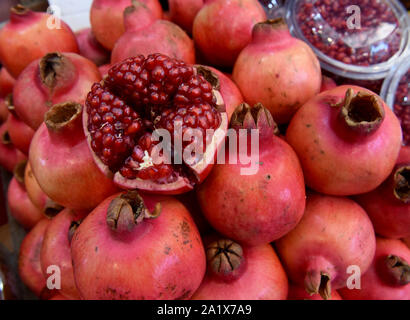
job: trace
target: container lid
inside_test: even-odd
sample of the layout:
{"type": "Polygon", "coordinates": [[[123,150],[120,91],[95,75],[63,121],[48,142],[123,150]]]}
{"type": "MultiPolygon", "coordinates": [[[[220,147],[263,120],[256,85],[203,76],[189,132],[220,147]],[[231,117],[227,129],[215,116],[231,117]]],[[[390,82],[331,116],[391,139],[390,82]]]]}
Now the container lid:
{"type": "Polygon", "coordinates": [[[337,75],[347,78],[365,80],[375,80],[384,78],[392,67],[398,62],[399,58],[410,50],[410,20],[406,10],[398,0],[363,0],[354,4],[349,0],[334,1],[330,0],[288,0],[286,7],[286,19],[291,33],[309,44],[319,58],[321,65],[324,69],[337,75]]]}

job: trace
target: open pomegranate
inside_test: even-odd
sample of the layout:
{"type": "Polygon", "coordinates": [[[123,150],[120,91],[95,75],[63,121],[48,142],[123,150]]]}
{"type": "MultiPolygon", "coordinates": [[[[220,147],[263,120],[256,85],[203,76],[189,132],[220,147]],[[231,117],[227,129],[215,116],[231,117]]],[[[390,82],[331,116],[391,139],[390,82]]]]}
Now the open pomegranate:
{"type": "Polygon", "coordinates": [[[377,188],[367,193],[356,196],[355,199],[366,211],[373,223],[376,233],[384,237],[398,239],[410,236],[410,158],[409,147],[402,147],[395,167],[388,179],[377,188]]]}
{"type": "Polygon", "coordinates": [[[376,238],[376,253],[372,264],[369,269],[361,278],[361,289],[354,289],[344,288],[339,291],[343,298],[349,300],[410,300],[410,249],[403,243],[399,240],[392,239],[376,238]]]}
{"type": "Polygon", "coordinates": [[[176,194],[192,190],[194,185],[203,181],[210,171],[217,151],[224,140],[227,129],[227,117],[222,97],[203,76],[197,73],[195,68],[161,54],[153,54],[145,58],[141,55],[131,58],[113,66],[103,82],[94,84],[86,100],[86,107],[83,116],[83,125],[88,137],[89,147],[99,168],[119,186],[126,189],[137,189],[153,192],[176,194]]]}
{"type": "Polygon", "coordinates": [[[296,228],[274,243],[291,281],[296,285],[303,286],[309,294],[319,294],[323,298],[328,300],[331,296],[332,289],[338,289],[346,286],[349,275],[346,271],[349,266],[354,265],[359,267],[362,275],[370,266],[375,253],[376,241],[374,231],[370,220],[363,209],[356,203],[348,198],[327,196],[316,194],[310,194],[307,199],[306,208],[303,218],[296,228]]]}
{"type": "Polygon", "coordinates": [[[198,231],[187,209],[178,201],[172,197],[138,194],[135,190],[109,197],[93,210],[82,222],[73,235],[71,249],[75,280],[82,299],[128,299],[132,300],[157,299],[189,299],[198,288],[205,274],[206,262],[204,248],[198,231]]]}
{"type": "Polygon", "coordinates": [[[241,245],[231,240],[222,238],[218,236],[211,236],[206,239],[207,245],[207,272],[201,285],[192,298],[194,300],[285,300],[288,292],[288,280],[284,270],[274,250],[270,244],[265,244],[257,246],[253,246],[241,245]]]}
{"type": "Polygon", "coordinates": [[[392,111],[379,96],[369,90],[357,86],[343,85],[321,93],[311,99],[301,107],[291,120],[286,133],[286,139],[296,152],[302,165],[306,183],[311,188],[324,194],[344,196],[359,194],[371,191],[380,185],[389,175],[392,171],[399,153],[402,140],[402,135],[399,121],[392,111]]]}

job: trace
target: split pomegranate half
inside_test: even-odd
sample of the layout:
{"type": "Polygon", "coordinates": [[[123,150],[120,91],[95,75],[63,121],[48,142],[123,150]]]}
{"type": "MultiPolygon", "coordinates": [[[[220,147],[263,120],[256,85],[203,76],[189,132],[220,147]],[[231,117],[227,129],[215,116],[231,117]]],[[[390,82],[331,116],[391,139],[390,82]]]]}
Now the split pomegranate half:
{"type": "Polygon", "coordinates": [[[87,97],[83,114],[83,124],[90,149],[99,168],[108,176],[112,177],[118,186],[125,189],[138,189],[154,193],[177,194],[192,190],[194,186],[204,180],[212,168],[216,155],[226,136],[228,121],[223,100],[218,90],[194,67],[161,54],[152,54],[146,57],[141,55],[127,59],[113,66],[101,83],[95,83],[87,97]]]}

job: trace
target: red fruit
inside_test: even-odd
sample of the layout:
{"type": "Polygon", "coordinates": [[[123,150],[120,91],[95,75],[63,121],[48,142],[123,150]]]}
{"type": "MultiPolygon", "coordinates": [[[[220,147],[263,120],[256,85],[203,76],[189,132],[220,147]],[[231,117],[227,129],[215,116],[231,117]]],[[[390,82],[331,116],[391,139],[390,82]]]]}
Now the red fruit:
{"type": "Polygon", "coordinates": [[[358,195],[355,199],[366,211],[373,223],[376,233],[384,237],[398,239],[410,236],[410,155],[407,151],[407,147],[402,147],[400,154],[393,171],[385,182],[375,189],[366,194],[358,195]]]}
{"type": "Polygon", "coordinates": [[[89,151],[82,127],[81,121],[82,105],[71,102],[55,105],[46,113],[44,122],[36,132],[31,143],[29,157],[32,171],[40,187],[49,198],[65,207],[77,210],[87,210],[93,208],[104,199],[117,191],[112,181],[103,175],[95,164],[89,151]]]}
{"type": "Polygon", "coordinates": [[[225,104],[227,116],[229,121],[237,106],[243,102],[244,102],[242,95],[240,91],[234,82],[226,75],[220,71],[214,68],[207,66],[198,66],[197,71],[205,77],[214,87],[218,88],[221,94],[225,104]]]}
{"type": "Polygon", "coordinates": [[[0,125],[0,166],[8,171],[12,172],[17,164],[21,161],[27,159],[25,155],[21,152],[12,144],[10,136],[7,130],[7,123],[5,123],[0,125]]]}
{"type": "MultiPolygon", "coordinates": [[[[92,4],[90,15],[90,19],[92,30],[97,40],[108,50],[112,50],[117,41],[125,31],[123,13],[126,8],[138,1],[128,0],[94,0],[92,4]]],[[[162,9],[158,0],[140,0],[151,12],[158,20],[162,17],[162,9]]]]}
{"type": "Polygon", "coordinates": [[[177,194],[192,190],[194,184],[202,182],[211,170],[213,160],[217,150],[223,142],[227,128],[227,118],[221,96],[202,75],[196,74],[195,69],[181,61],[175,60],[161,54],[153,54],[146,58],[140,55],[113,66],[104,82],[95,84],[87,98],[84,116],[84,129],[88,134],[88,141],[98,167],[109,177],[114,176],[114,182],[121,187],[127,189],[136,189],[160,193],[177,194]],[[216,130],[212,136],[213,140],[208,146],[200,139],[195,142],[194,139],[182,141],[182,134],[186,137],[192,132],[201,134],[205,140],[208,129],[216,130]],[[153,132],[163,136],[170,134],[171,141],[163,141],[162,146],[173,150],[162,152],[158,141],[154,141],[153,132]],[[195,159],[188,159],[191,146],[198,146],[195,159]],[[182,158],[184,164],[175,162],[175,157],[181,157],[183,148],[186,153],[182,158]],[[171,147],[167,142],[177,145],[181,143],[181,149],[171,147]],[[181,129],[174,132],[175,125],[180,125],[181,129]],[[161,133],[158,129],[164,129],[161,133]]]}
{"type": "Polygon", "coordinates": [[[108,76],[108,72],[111,67],[111,65],[109,64],[105,64],[101,66],[100,65],[99,70],[100,74],[103,79],[107,74],[108,76]]]}
{"type": "Polygon", "coordinates": [[[372,264],[365,274],[362,274],[361,281],[361,289],[354,289],[345,288],[339,291],[343,298],[349,300],[410,300],[410,249],[399,240],[377,238],[376,245],[376,253],[372,264]]]}
{"type": "Polygon", "coordinates": [[[192,28],[195,17],[204,4],[204,0],[168,0],[169,8],[169,20],[179,25],[183,29],[190,34],[192,34],[192,28]]]}
{"type": "Polygon", "coordinates": [[[37,180],[32,172],[30,163],[28,161],[25,168],[24,177],[24,184],[29,198],[34,205],[43,213],[48,217],[53,217],[60,212],[63,208],[62,206],[56,203],[49,198],[43,191],[38,184],[37,180]]]}
{"type": "Polygon", "coordinates": [[[90,28],[87,28],[80,31],[76,32],[76,38],[78,43],[79,49],[80,54],[93,62],[98,66],[108,63],[110,58],[110,53],[103,47],[101,45],[95,38],[90,28]]]}
{"type": "Polygon", "coordinates": [[[6,121],[9,115],[9,113],[7,104],[6,100],[8,99],[0,97],[0,124],[1,124],[6,121]]]}
{"type": "Polygon", "coordinates": [[[12,103],[11,99],[11,95],[10,95],[7,103],[9,112],[10,113],[7,119],[7,130],[9,134],[11,141],[15,147],[26,155],[28,154],[29,149],[32,138],[34,135],[34,130],[18,118],[18,117],[15,113],[15,109],[12,103]]]}
{"type": "Polygon", "coordinates": [[[205,253],[199,233],[188,211],[180,202],[171,197],[140,195],[134,190],[127,193],[114,195],[105,200],[87,216],[78,228],[72,239],[71,248],[75,280],[82,299],[189,299],[199,286],[203,278],[206,267],[205,253]]]}
{"type": "Polygon", "coordinates": [[[180,27],[173,23],[165,20],[159,20],[150,12],[148,8],[136,0],[133,6],[127,8],[124,12],[124,20],[126,31],[117,41],[112,51],[111,62],[113,64],[123,61],[125,59],[141,55],[148,55],[156,53],[161,53],[170,57],[181,60],[189,64],[195,63],[195,56],[194,43],[184,31],[180,27]]]}
{"type": "Polygon", "coordinates": [[[409,249],[410,247],[410,237],[406,237],[408,238],[403,238],[402,241],[406,244],[409,249]]]}
{"type": "Polygon", "coordinates": [[[399,121],[378,95],[368,90],[357,86],[340,86],[318,95],[305,104],[294,116],[287,130],[286,139],[299,156],[304,172],[306,184],[317,191],[332,195],[353,195],[367,192],[374,189],[386,179],[394,167],[401,144],[401,130],[399,121]]]}
{"type": "Polygon", "coordinates": [[[50,14],[39,12],[34,12],[22,6],[18,5],[11,9],[10,20],[0,31],[0,60],[7,69],[11,75],[15,78],[33,61],[40,58],[46,54],[53,51],[70,52],[78,52],[78,46],[75,36],[69,26],[60,20],[56,21],[50,14]],[[60,27],[55,24],[60,22],[60,27]]]}
{"type": "Polygon", "coordinates": [[[44,120],[44,115],[52,105],[69,101],[73,101],[83,104],[87,93],[90,89],[93,83],[100,81],[101,77],[98,68],[89,60],[79,55],[72,53],[49,53],[41,59],[33,62],[25,69],[16,82],[13,92],[13,97],[15,110],[20,119],[35,130],[39,127],[44,120]]]}
{"type": "Polygon", "coordinates": [[[270,244],[265,244],[257,246],[253,246],[241,245],[231,240],[220,238],[215,238],[215,241],[208,241],[208,245],[206,250],[207,256],[207,273],[201,285],[192,298],[194,300],[285,300],[287,296],[288,286],[288,281],[284,270],[275,252],[270,244]]]}
{"type": "Polygon", "coordinates": [[[233,67],[234,64],[239,54],[252,40],[252,29],[256,23],[266,20],[266,14],[261,4],[256,0],[233,0],[229,1],[221,0],[206,0],[204,5],[196,16],[193,25],[193,36],[195,43],[205,59],[209,64],[224,67],[233,67]]]}
{"type": "Polygon", "coordinates": [[[319,293],[322,298],[326,299],[330,298],[332,289],[338,289],[346,286],[349,275],[346,271],[347,267],[354,265],[358,266],[363,275],[369,267],[374,256],[376,240],[371,222],[362,208],[352,200],[346,198],[325,196],[317,194],[308,195],[304,216],[296,228],[275,243],[278,253],[290,279],[294,284],[305,287],[308,293],[315,294],[319,293]]]}
{"type": "Polygon", "coordinates": [[[6,68],[2,67],[0,70],[0,95],[1,97],[5,97],[12,92],[15,82],[15,80],[10,74],[7,70],[6,68]]]}
{"type": "Polygon", "coordinates": [[[75,284],[71,256],[71,239],[81,220],[86,216],[85,212],[75,212],[69,209],[64,209],[51,220],[46,230],[41,250],[41,263],[43,275],[47,278],[50,275],[46,272],[49,266],[57,266],[60,268],[61,276],[61,286],[60,293],[66,297],[72,299],[79,299],[79,294],[75,284]]]}
{"type": "MultiPolygon", "coordinates": [[[[321,294],[309,294],[303,287],[299,287],[294,285],[290,285],[289,287],[288,300],[325,300],[319,295],[321,294]]],[[[342,300],[341,296],[339,294],[336,290],[332,290],[331,293],[331,298],[328,299],[330,300],[342,300]]]]}
{"type": "MultiPolygon", "coordinates": [[[[212,226],[222,234],[243,244],[253,245],[269,243],[283,236],[295,227],[303,215],[305,204],[305,188],[302,170],[296,155],[290,146],[282,139],[275,135],[276,126],[268,110],[259,104],[252,108],[245,104],[241,104],[235,111],[231,120],[231,127],[235,129],[259,130],[259,150],[258,159],[252,159],[252,164],[259,163],[258,167],[253,166],[254,172],[243,173],[242,171],[250,167],[248,163],[241,163],[241,158],[236,151],[231,155],[227,150],[226,159],[235,159],[238,164],[233,164],[231,160],[224,165],[216,165],[210,175],[198,189],[198,197],[201,208],[205,216],[212,226]]],[[[250,137],[248,137],[248,150],[251,143],[250,137]]],[[[252,140],[252,145],[256,144],[252,140]]]]}
{"type": "Polygon", "coordinates": [[[25,161],[16,166],[16,169],[14,173],[14,176],[10,182],[8,189],[7,196],[8,205],[10,209],[11,214],[16,220],[24,229],[29,230],[35,226],[40,220],[44,218],[43,213],[32,203],[27,194],[24,184],[24,170],[26,162],[25,161]]]}
{"type": "Polygon", "coordinates": [[[337,85],[335,82],[332,78],[326,76],[322,76],[322,82],[321,86],[320,91],[321,92],[332,89],[338,86],[337,85]]]}
{"type": "Polygon", "coordinates": [[[40,253],[45,231],[50,221],[49,219],[43,219],[37,223],[33,229],[26,235],[20,247],[18,265],[18,272],[22,281],[33,293],[39,297],[44,289],[46,288],[46,281],[41,270],[40,253]]]}
{"type": "Polygon", "coordinates": [[[49,300],[70,300],[64,296],[60,294],[56,294],[52,296],[49,300]]]}
{"type": "Polygon", "coordinates": [[[252,34],[252,42],[246,46],[240,54],[235,64],[233,72],[233,79],[241,91],[246,102],[250,104],[262,103],[271,112],[274,119],[279,123],[288,123],[295,112],[307,101],[319,92],[321,84],[321,71],[318,59],[308,45],[302,41],[291,36],[285,22],[281,19],[259,23],[254,26],[252,34]]]}

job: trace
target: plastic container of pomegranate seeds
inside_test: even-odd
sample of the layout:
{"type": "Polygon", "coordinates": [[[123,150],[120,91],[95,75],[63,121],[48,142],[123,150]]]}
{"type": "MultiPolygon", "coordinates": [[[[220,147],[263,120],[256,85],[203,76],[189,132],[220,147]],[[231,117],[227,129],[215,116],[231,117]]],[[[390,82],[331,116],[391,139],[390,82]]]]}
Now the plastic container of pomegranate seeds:
{"type": "Polygon", "coordinates": [[[410,56],[407,56],[398,66],[390,71],[383,83],[381,92],[381,96],[395,113],[399,119],[400,119],[403,133],[403,145],[410,145],[410,56]]]}
{"type": "Polygon", "coordinates": [[[379,93],[383,80],[387,74],[410,49],[410,21],[407,12],[401,3],[396,0],[363,0],[359,1],[343,0],[287,0],[286,5],[286,11],[285,16],[291,33],[309,44],[317,55],[321,64],[322,69],[340,83],[356,84],[367,87],[379,93]]]}

